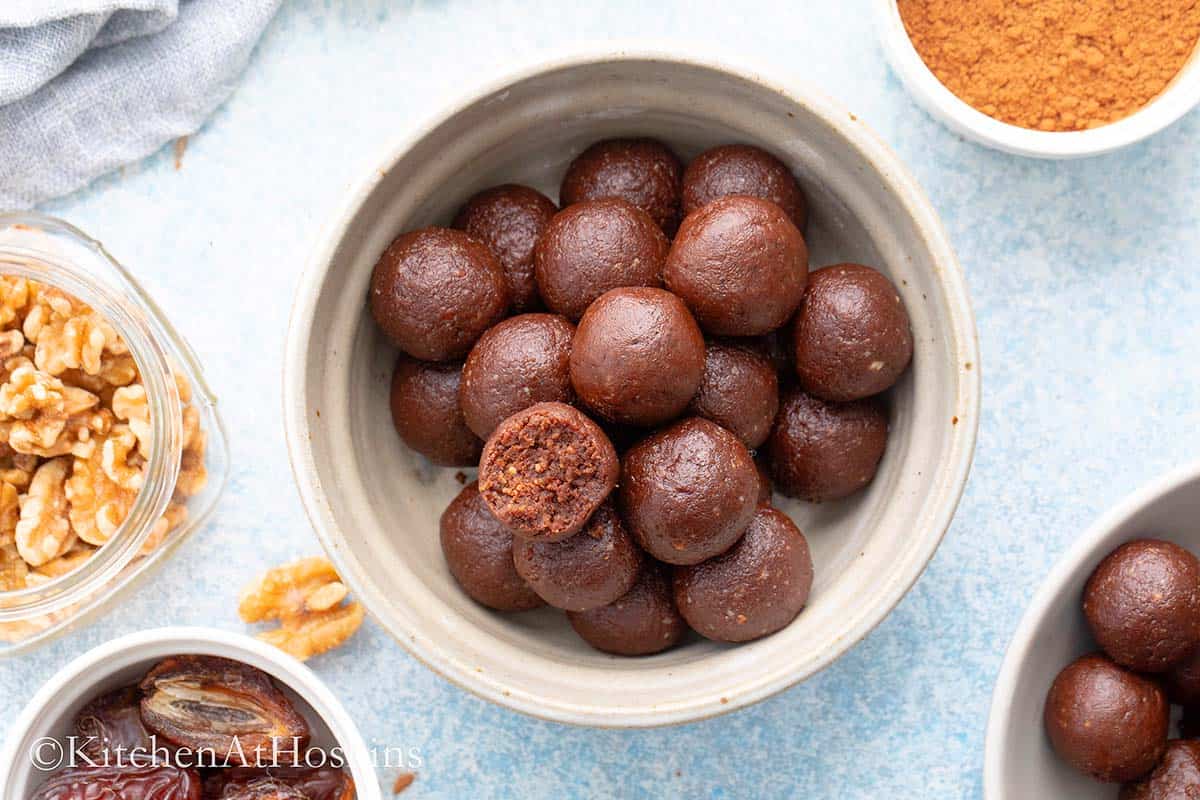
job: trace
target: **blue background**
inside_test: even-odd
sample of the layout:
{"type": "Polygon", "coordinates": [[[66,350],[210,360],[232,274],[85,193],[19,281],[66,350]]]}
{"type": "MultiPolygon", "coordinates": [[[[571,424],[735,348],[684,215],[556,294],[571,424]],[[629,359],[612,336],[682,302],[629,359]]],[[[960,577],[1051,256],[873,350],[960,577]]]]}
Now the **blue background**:
{"type": "Polygon", "coordinates": [[[280,421],[281,352],[294,284],[320,227],[383,145],[473,83],[575,41],[637,36],[751,55],[777,73],[820,86],[875,128],[911,166],[946,223],[970,282],[982,341],[984,405],[976,465],[956,521],[922,579],[882,626],[831,668],[806,683],[753,708],[696,725],[641,732],[586,731],[525,719],[457,690],[425,670],[371,622],[347,647],[312,662],[376,745],[419,749],[424,762],[408,797],[624,795],[639,791],[675,797],[798,796],[827,798],[980,797],[983,738],[991,686],[1022,609],[1056,558],[1100,511],[1146,480],[1197,455],[1200,381],[1200,117],[1193,113],[1157,138],[1114,155],[1078,162],[1038,162],[1002,155],[962,141],[917,109],[885,64],[871,24],[871,0],[817,3],[644,2],[395,2],[299,0],[287,4],[270,27],[234,97],[189,144],[177,171],[171,147],[44,208],[95,235],[141,276],[203,358],[231,429],[234,476],[219,513],[156,577],[101,622],[28,656],[0,663],[0,731],[48,675],[85,650],[117,635],[164,624],[202,624],[240,630],[235,593],[256,571],[318,549],[293,488],[280,421]]]}

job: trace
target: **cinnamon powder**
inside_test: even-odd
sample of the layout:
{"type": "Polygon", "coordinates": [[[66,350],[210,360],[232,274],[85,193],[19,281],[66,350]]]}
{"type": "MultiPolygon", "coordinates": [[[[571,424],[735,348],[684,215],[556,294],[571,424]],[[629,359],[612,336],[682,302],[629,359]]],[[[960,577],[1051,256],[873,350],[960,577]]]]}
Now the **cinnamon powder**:
{"type": "Polygon", "coordinates": [[[1078,130],[1106,125],[1134,113],[1162,92],[1194,53],[1200,34],[1200,0],[897,0],[902,20],[918,53],[937,78],[962,100],[996,119],[1022,127],[1050,131],[1078,130]]]}

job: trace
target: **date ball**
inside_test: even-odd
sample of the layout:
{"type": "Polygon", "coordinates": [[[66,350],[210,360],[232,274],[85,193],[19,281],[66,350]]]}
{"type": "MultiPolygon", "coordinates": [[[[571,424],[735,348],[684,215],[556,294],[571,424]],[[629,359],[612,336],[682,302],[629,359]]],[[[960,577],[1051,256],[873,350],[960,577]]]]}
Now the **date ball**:
{"type": "Polygon", "coordinates": [[[807,222],[807,201],[794,175],[782,161],[762,149],[750,145],[735,144],[715,147],[702,153],[690,162],[683,175],[682,192],[682,209],[685,216],[715,200],[732,195],[747,195],[772,202],[779,206],[799,230],[803,231],[807,222]]]}
{"type": "Polygon", "coordinates": [[[487,246],[462,231],[432,227],[400,235],[385,251],[374,268],[369,293],[369,306],[375,321],[393,344],[415,358],[430,361],[444,361],[463,358],[482,333],[505,316],[511,302],[503,267],[487,246]]]}
{"type": "Polygon", "coordinates": [[[627,452],[623,458],[618,506],[642,548],[661,561],[683,565],[695,564],[725,552],[741,537],[754,515],[760,491],[758,472],[748,450],[734,435],[714,423],[698,418],[688,418],[642,441],[627,452]]]}
{"type": "Polygon", "coordinates": [[[1200,643],[1200,563],[1190,552],[1170,542],[1146,539],[1129,542],[1117,548],[1100,563],[1085,585],[1083,609],[1090,628],[1098,644],[1116,663],[1139,672],[1163,672],[1188,657],[1200,643]]]}
{"type": "Polygon", "coordinates": [[[774,203],[749,196],[733,196],[718,199],[689,214],[681,225],[666,259],[663,275],[666,287],[681,297],[707,332],[720,336],[755,336],[769,333],[785,324],[800,304],[808,279],[808,253],[802,235],[783,211],[774,203]]]}
{"type": "Polygon", "coordinates": [[[504,420],[485,444],[479,467],[479,489],[489,508],[512,532],[524,538],[537,541],[558,541],[578,532],[615,487],[619,472],[619,462],[611,442],[595,423],[575,408],[561,403],[548,402],[536,404],[504,420]]]}
{"type": "Polygon", "coordinates": [[[562,316],[543,313],[532,313],[511,317],[488,330],[473,347],[464,365],[459,395],[463,415],[469,428],[485,440],[504,419],[538,402],[555,401],[569,403],[574,399],[569,373],[569,359],[575,327],[562,316]]]}
{"type": "Polygon", "coordinates": [[[746,347],[719,343],[709,343],[706,348],[704,372],[699,388],[690,405],[691,412],[718,424],[735,434],[749,448],[754,449],[763,444],[769,433],[779,407],[779,392],[778,377],[774,367],[767,358],[746,347]]]}
{"type": "Polygon", "coordinates": [[[1102,782],[1127,782],[1141,778],[1156,766],[1166,747],[1170,709],[1163,692],[1153,681],[1123,669],[1105,656],[1092,654],[1081,657],[1062,670],[1049,689],[1044,711],[1044,724],[1051,743],[1060,757],[1073,767],[1102,782]]]}
{"type": "Polygon", "coordinates": [[[668,580],[659,564],[646,562],[633,588],[623,596],[609,604],[583,612],[567,612],[568,620],[579,636],[595,649],[608,653],[627,656],[649,655],[666,650],[681,640],[688,628],[676,607],[668,580]]]}
{"type": "Polygon", "coordinates": [[[890,280],[872,268],[857,264],[841,264],[813,271],[793,327],[794,363],[801,386],[811,394],[829,401],[850,401],[877,394],[891,387],[906,369],[912,359],[913,345],[908,316],[903,303],[890,280]]]}
{"type": "Polygon", "coordinates": [[[888,421],[882,406],[870,399],[846,403],[828,403],[797,388],[784,390],[778,415],[767,443],[768,455],[776,488],[784,494],[813,502],[836,500],[855,493],[872,481],[886,447],[888,434],[888,421]]]}
{"type": "Polygon", "coordinates": [[[636,582],[643,560],[642,554],[611,504],[606,502],[592,516],[579,534],[557,542],[517,541],[514,546],[514,560],[517,571],[542,599],[552,606],[570,611],[584,611],[611,603],[627,593],[636,582]]]}
{"type": "Polygon", "coordinates": [[[452,227],[464,231],[487,245],[499,261],[505,274],[513,310],[519,313],[537,309],[540,305],[534,274],[533,257],[535,244],[559,209],[551,200],[530,187],[514,184],[506,184],[482,191],[470,198],[457,214],[452,227]]]}
{"type": "Polygon", "coordinates": [[[443,512],[440,521],[440,541],[447,564],[453,577],[472,599],[492,609],[503,611],[521,611],[543,606],[543,601],[517,572],[513,559],[513,535],[491,512],[481,495],[477,483],[473,481],[463,489],[443,512]]]}
{"type": "Polygon", "coordinates": [[[1189,800],[1200,797],[1200,742],[1182,739],[1168,741],[1163,758],[1150,774],[1141,780],[1122,786],[1117,800],[1189,800]]]}
{"type": "Polygon", "coordinates": [[[1184,707],[1200,709],[1200,648],[1196,648],[1186,657],[1174,665],[1163,676],[1164,687],[1171,701],[1184,707]]]}
{"type": "Polygon", "coordinates": [[[552,219],[535,250],[535,272],[538,289],[547,307],[573,320],[578,320],[595,299],[611,289],[630,286],[661,287],[663,265],[670,245],[665,235],[645,212],[621,199],[604,199],[571,205],[552,219]]]}
{"type": "Polygon", "coordinates": [[[679,225],[681,195],[682,165],[673,152],[661,142],[646,138],[604,140],[590,146],[570,164],[560,187],[560,202],[565,206],[585,201],[607,198],[621,198],[643,210],[670,236],[679,225]]]}
{"type": "Polygon", "coordinates": [[[773,508],[759,507],[742,537],[725,553],[699,564],[677,568],[674,575],[674,594],[677,606],[690,627],[707,638],[725,642],[743,642],[769,635],[788,625],[805,607],[813,581],[813,565],[806,539],[787,515],[773,508]]]}
{"type": "Polygon", "coordinates": [[[664,290],[651,288],[625,288],[609,291],[592,304],[579,322],[570,358],[570,376],[576,395],[589,409],[610,422],[650,427],[678,417],[687,407],[700,385],[705,364],[705,343],[699,327],[680,298],[664,290]]]}
{"type": "Polygon", "coordinates": [[[476,466],[484,443],[468,426],[459,403],[460,386],[463,369],[461,364],[434,363],[418,361],[401,354],[395,364],[390,393],[390,408],[394,426],[403,442],[435,464],[446,466],[476,466]]]}

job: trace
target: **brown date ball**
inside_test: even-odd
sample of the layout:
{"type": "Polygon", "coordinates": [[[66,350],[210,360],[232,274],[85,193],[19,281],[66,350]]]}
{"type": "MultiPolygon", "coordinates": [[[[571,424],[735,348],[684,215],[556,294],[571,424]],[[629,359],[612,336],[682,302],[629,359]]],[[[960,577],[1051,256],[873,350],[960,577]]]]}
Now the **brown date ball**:
{"type": "Polygon", "coordinates": [[[489,508],[511,531],[524,538],[539,541],[558,541],[578,532],[615,487],[619,473],[619,462],[613,446],[599,426],[575,408],[555,401],[536,404],[504,420],[485,444],[479,467],[479,489],[489,508]]]}
{"type": "Polygon", "coordinates": [[[609,422],[648,427],[671,420],[684,411],[699,387],[704,368],[705,344],[700,329],[680,299],[665,290],[650,288],[624,288],[611,290],[594,302],[580,320],[570,358],[570,377],[577,396],[584,405],[609,422]]]}
{"type": "Polygon", "coordinates": [[[913,343],[907,312],[892,282],[877,270],[858,264],[841,264],[813,271],[793,326],[794,363],[801,386],[811,394],[829,401],[846,401],[860,399],[883,392],[895,383],[911,362],[913,343]]]}
{"type": "Polygon", "coordinates": [[[813,583],[813,564],[806,538],[787,515],[771,507],[759,507],[742,537],[725,553],[696,565],[676,568],[674,575],[674,594],[677,606],[691,628],[707,638],[727,642],[745,642],[771,634],[787,626],[805,606],[813,583]]]}
{"type": "Polygon", "coordinates": [[[663,266],[669,247],[668,239],[646,213],[621,199],[605,199],[575,204],[558,213],[551,221],[535,247],[534,262],[537,287],[547,307],[573,320],[578,320],[595,299],[611,289],[630,286],[661,287],[663,266]]]}
{"type": "Polygon", "coordinates": [[[747,449],[732,433],[708,421],[693,416],[647,438],[629,450],[623,458],[618,505],[639,544],[656,559],[672,564],[695,564],[725,552],[741,537],[754,515],[761,490],[757,469],[747,449]]]}
{"type": "Polygon", "coordinates": [[[482,191],[470,198],[457,214],[452,227],[465,231],[487,245],[499,261],[504,271],[514,311],[520,313],[536,309],[540,306],[534,274],[533,257],[535,244],[559,208],[550,199],[530,187],[514,184],[505,184],[482,191]]]}
{"type": "Polygon", "coordinates": [[[552,606],[570,611],[584,611],[611,603],[627,593],[636,582],[644,557],[611,504],[606,502],[597,510],[578,534],[558,542],[517,541],[514,545],[514,560],[517,571],[542,599],[552,606]]]}
{"type": "Polygon", "coordinates": [[[687,631],[687,626],[675,605],[669,581],[658,564],[647,561],[632,589],[623,596],[609,604],[583,612],[567,612],[568,620],[578,635],[594,648],[607,653],[628,656],[648,655],[664,651],[679,642],[687,631]]]}
{"type": "Polygon", "coordinates": [[[443,361],[463,358],[482,333],[505,316],[511,302],[503,268],[487,246],[462,231],[443,228],[426,228],[398,236],[383,253],[374,268],[369,291],[369,306],[375,321],[393,344],[415,358],[430,361],[443,361]]]}
{"type": "Polygon", "coordinates": [[[644,210],[667,235],[673,234],[678,226],[680,215],[682,165],[673,152],[662,143],[648,138],[606,140],[591,145],[570,164],[560,187],[560,202],[565,206],[585,201],[607,198],[620,198],[644,210]]]}
{"type": "Polygon", "coordinates": [[[779,206],[801,232],[805,229],[808,214],[807,201],[794,175],[782,161],[762,149],[747,145],[736,144],[715,147],[703,152],[689,163],[683,175],[682,194],[682,209],[685,216],[715,200],[732,195],[746,195],[770,201],[779,206]]]}
{"type": "Polygon", "coordinates": [[[434,363],[418,361],[401,354],[395,364],[390,392],[390,408],[394,427],[404,443],[436,464],[444,466],[476,466],[483,447],[483,441],[468,427],[459,403],[460,382],[463,368],[461,364],[434,363]]]}
{"type": "Polygon", "coordinates": [[[1069,765],[1102,782],[1126,782],[1136,780],[1152,770],[1164,752],[1169,725],[1169,706],[1161,689],[1151,680],[1127,671],[1100,654],[1084,655],[1063,669],[1055,679],[1047,695],[1044,713],[1045,729],[1056,752],[1069,765]]]}
{"type": "Polygon", "coordinates": [[[1149,775],[1138,781],[1122,786],[1117,800],[1193,800],[1200,797],[1200,742],[1181,739],[1167,741],[1166,750],[1160,762],[1149,775]]]}
{"type": "Polygon", "coordinates": [[[1186,657],[1175,664],[1163,675],[1164,687],[1171,702],[1178,704],[1186,708],[1200,708],[1200,648],[1196,648],[1186,657]]]}
{"type": "Polygon", "coordinates": [[[763,460],[756,459],[755,464],[759,482],[759,490],[757,496],[757,506],[768,506],[772,505],[773,497],[773,484],[767,467],[763,460]]]}
{"type": "Polygon", "coordinates": [[[459,398],[467,426],[485,440],[505,418],[538,402],[555,401],[570,403],[574,398],[569,373],[569,359],[575,326],[560,315],[533,313],[511,317],[488,330],[473,347],[464,366],[459,398]]]}
{"type": "Polygon", "coordinates": [[[775,203],[747,196],[733,196],[718,199],[689,214],[683,221],[668,254],[662,275],[667,288],[682,298],[706,332],[720,336],[755,336],[769,333],[784,325],[800,304],[808,278],[808,253],[803,237],[784,212],[775,203]]]}
{"type": "Polygon", "coordinates": [[[888,423],[884,410],[876,401],[868,399],[849,403],[827,403],[795,387],[783,392],[779,413],[767,443],[768,455],[776,488],[784,494],[813,502],[821,502],[843,498],[860,490],[873,480],[887,443],[888,423]]]}
{"type": "Polygon", "coordinates": [[[1189,656],[1200,644],[1200,562],[1187,550],[1169,542],[1146,539],[1129,542],[1117,548],[1098,565],[1085,586],[1083,609],[1090,628],[1098,644],[1116,663],[1139,672],[1163,672],[1189,656]]]}
{"type": "Polygon", "coordinates": [[[440,520],[440,542],[451,574],[468,595],[481,604],[500,611],[522,611],[542,606],[543,601],[517,572],[513,562],[513,535],[491,512],[481,495],[476,482],[472,482],[463,489],[444,511],[440,520]]]}
{"type": "Polygon", "coordinates": [[[735,434],[750,450],[759,447],[767,438],[779,407],[779,386],[777,373],[767,358],[745,347],[720,343],[709,343],[706,347],[704,373],[698,390],[690,404],[691,412],[718,424],[735,434]]]}

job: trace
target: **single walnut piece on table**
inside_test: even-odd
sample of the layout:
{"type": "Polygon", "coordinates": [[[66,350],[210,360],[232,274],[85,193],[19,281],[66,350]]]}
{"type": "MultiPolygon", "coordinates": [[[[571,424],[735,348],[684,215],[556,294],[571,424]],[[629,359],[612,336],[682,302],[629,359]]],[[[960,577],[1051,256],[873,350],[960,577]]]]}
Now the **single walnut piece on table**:
{"type": "MultiPolygon", "coordinates": [[[[0,592],[40,585],[75,570],[117,533],[135,506],[154,447],[149,400],[136,361],[114,326],[87,304],[53,286],[14,276],[0,276],[0,592]]],[[[206,487],[205,435],[187,378],[175,372],[174,377],[182,406],[180,468],[170,503],[148,534],[139,555],[148,555],[188,518],[186,501],[206,487]]]]}
{"type": "Polygon", "coordinates": [[[364,611],[357,602],[345,602],[348,592],[331,563],[323,557],[310,557],[270,570],[243,591],[239,601],[239,616],[248,623],[278,620],[280,624],[278,628],[262,633],[257,637],[302,660],[326,652],[341,645],[355,633],[364,620],[364,611]]]}

